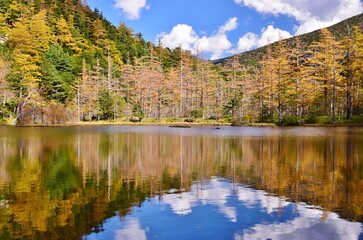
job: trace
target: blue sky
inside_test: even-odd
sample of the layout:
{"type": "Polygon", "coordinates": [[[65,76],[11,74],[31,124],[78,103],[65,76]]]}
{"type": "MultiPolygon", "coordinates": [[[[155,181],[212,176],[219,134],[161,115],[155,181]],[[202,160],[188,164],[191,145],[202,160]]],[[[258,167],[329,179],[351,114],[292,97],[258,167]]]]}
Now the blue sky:
{"type": "Polygon", "coordinates": [[[308,32],[331,25],[347,18],[363,12],[363,5],[362,0],[179,0],[87,0],[91,9],[98,8],[108,20],[117,27],[121,21],[136,32],[142,33],[146,41],[157,42],[159,38],[164,46],[172,48],[180,46],[195,53],[199,49],[207,59],[215,59],[250,50],[284,38],[308,32]]]}

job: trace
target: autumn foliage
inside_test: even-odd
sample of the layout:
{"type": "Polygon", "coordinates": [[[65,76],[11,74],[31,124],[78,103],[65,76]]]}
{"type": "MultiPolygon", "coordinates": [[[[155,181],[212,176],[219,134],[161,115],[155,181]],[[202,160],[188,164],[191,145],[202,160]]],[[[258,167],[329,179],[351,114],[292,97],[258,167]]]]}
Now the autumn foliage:
{"type": "Polygon", "coordinates": [[[282,125],[292,121],[296,124],[301,124],[312,116],[328,118],[328,122],[335,123],[363,114],[363,62],[363,35],[361,26],[346,25],[346,35],[338,37],[328,29],[322,29],[317,41],[311,42],[302,41],[299,36],[289,40],[283,40],[265,47],[261,58],[256,61],[249,60],[238,54],[218,64],[205,60],[202,52],[192,53],[179,48],[171,49],[163,47],[161,43],[154,44],[144,40],[141,33],[136,33],[121,22],[117,28],[108,22],[97,9],[91,11],[85,2],[77,0],[58,1],[40,0],[28,1],[2,0],[0,8],[0,118],[4,121],[12,121],[18,124],[34,123],[39,124],[103,120],[155,119],[159,120],[167,118],[183,119],[190,118],[221,120],[239,123],[272,122],[282,125]],[[57,111],[62,111],[59,117],[57,111]]]}

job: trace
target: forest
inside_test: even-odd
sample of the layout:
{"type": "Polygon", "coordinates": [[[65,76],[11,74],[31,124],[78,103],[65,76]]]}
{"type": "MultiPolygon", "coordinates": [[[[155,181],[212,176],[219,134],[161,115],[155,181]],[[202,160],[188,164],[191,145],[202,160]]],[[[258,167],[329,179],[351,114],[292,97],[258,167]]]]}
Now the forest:
{"type": "Polygon", "coordinates": [[[282,125],[295,125],[305,123],[337,123],[363,121],[363,24],[361,20],[352,25],[346,21],[338,24],[344,29],[344,35],[327,27],[318,31],[318,38],[306,42],[306,35],[280,41],[249,53],[253,55],[259,52],[261,57],[246,58],[247,54],[238,54],[223,60],[214,62],[206,60],[201,50],[195,55],[180,48],[172,49],[163,47],[161,42],[156,44],[145,41],[141,33],[136,33],[122,22],[116,27],[103,17],[99,9],[91,10],[85,1],[77,0],[0,0],[0,123],[29,124],[62,124],[71,122],[108,121],[119,122],[124,121],[139,122],[180,121],[193,122],[204,121],[249,124],[258,122],[282,125]]]}

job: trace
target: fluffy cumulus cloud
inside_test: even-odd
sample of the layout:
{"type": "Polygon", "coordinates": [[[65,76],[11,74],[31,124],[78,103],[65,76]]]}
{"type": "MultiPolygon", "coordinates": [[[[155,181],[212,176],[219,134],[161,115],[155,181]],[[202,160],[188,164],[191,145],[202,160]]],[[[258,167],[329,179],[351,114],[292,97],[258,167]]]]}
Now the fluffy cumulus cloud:
{"type": "Polygon", "coordinates": [[[235,17],[227,20],[225,24],[219,27],[217,31],[208,37],[207,35],[199,37],[195,32],[191,26],[184,24],[179,24],[173,27],[170,33],[162,33],[157,36],[165,47],[174,48],[181,46],[183,49],[188,50],[195,54],[197,50],[209,54],[211,59],[216,59],[222,57],[224,53],[229,51],[232,47],[232,43],[228,39],[226,33],[237,28],[237,18],[235,17]]]}
{"type": "Polygon", "coordinates": [[[115,0],[115,2],[114,7],[117,9],[122,9],[128,19],[132,20],[139,19],[141,10],[144,8],[147,9],[149,8],[147,4],[146,0],[115,0]]]}
{"type": "Polygon", "coordinates": [[[247,33],[239,39],[237,47],[238,49],[238,51],[243,52],[250,50],[253,48],[255,48],[257,46],[257,42],[259,38],[258,35],[250,32],[247,33]]]}
{"type": "Polygon", "coordinates": [[[218,34],[225,34],[225,33],[236,29],[238,24],[237,21],[237,17],[232,17],[234,18],[230,18],[223,26],[219,27],[218,32],[218,34]]]}
{"type": "Polygon", "coordinates": [[[306,33],[314,30],[334,24],[340,21],[363,12],[363,3],[359,0],[298,0],[294,1],[288,0],[233,0],[238,4],[256,9],[257,12],[277,15],[282,14],[293,17],[301,24],[296,29],[296,34],[306,33]]]}
{"type": "Polygon", "coordinates": [[[288,32],[272,26],[274,25],[270,25],[266,28],[262,29],[260,37],[256,34],[251,32],[247,33],[239,39],[238,44],[238,51],[242,52],[250,50],[254,48],[259,47],[278,41],[278,40],[288,38],[292,35],[288,32]]]}
{"type": "Polygon", "coordinates": [[[262,32],[261,36],[258,40],[257,43],[257,47],[259,47],[278,41],[278,40],[287,38],[291,37],[291,34],[289,32],[282,30],[278,28],[275,28],[271,25],[268,26],[268,27],[262,30],[262,32]]]}
{"type": "Polygon", "coordinates": [[[173,49],[180,46],[184,49],[186,50],[195,51],[194,46],[194,45],[198,40],[199,38],[191,26],[184,24],[179,24],[175,26],[174,26],[170,33],[162,33],[157,36],[165,47],[168,47],[173,49]]]}
{"type": "Polygon", "coordinates": [[[224,52],[229,50],[232,46],[231,42],[228,40],[226,35],[224,34],[218,34],[209,37],[205,36],[199,39],[195,44],[200,51],[204,52],[208,52],[212,53],[211,58],[212,59],[216,59],[221,58],[221,57],[224,52]]]}

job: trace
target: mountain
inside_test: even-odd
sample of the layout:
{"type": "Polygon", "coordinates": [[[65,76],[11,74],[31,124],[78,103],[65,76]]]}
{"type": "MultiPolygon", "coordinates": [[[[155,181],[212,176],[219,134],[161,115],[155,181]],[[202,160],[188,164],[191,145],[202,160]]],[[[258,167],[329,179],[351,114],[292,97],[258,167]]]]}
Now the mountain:
{"type": "MultiPolygon", "coordinates": [[[[361,29],[363,29],[363,13],[344,20],[327,28],[330,32],[334,34],[337,40],[339,40],[343,37],[349,35],[348,31],[351,31],[353,26],[357,26],[361,29]]],[[[267,45],[259,48],[238,54],[237,55],[239,58],[241,64],[246,65],[253,65],[262,59],[263,55],[266,53],[267,45]]],[[[296,38],[300,38],[300,40],[303,46],[308,47],[312,43],[320,40],[320,36],[321,28],[312,32],[296,36],[286,39],[288,47],[294,45],[296,38]]],[[[214,60],[212,62],[217,65],[219,64],[223,65],[228,59],[233,58],[231,55],[230,57],[214,60]]],[[[276,42],[269,45],[273,47],[278,43],[276,42]]]]}

